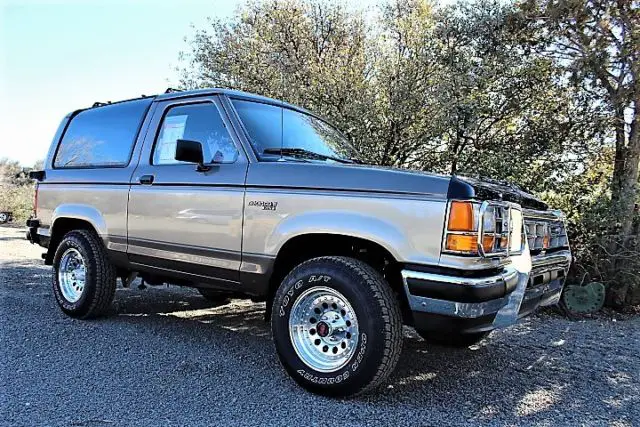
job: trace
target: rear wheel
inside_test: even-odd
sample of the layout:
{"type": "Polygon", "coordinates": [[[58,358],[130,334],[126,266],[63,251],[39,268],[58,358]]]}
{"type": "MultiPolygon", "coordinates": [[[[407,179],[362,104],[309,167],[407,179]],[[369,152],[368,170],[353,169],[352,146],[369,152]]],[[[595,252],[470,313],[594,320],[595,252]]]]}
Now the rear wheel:
{"type": "Polygon", "coordinates": [[[84,319],[96,317],[104,314],[108,309],[114,297],[116,286],[116,269],[109,261],[103,243],[94,232],[86,230],[75,230],[66,234],[58,246],[53,261],[54,272],[53,277],[53,289],[56,300],[63,312],[70,316],[84,319]]]}
{"type": "Polygon", "coordinates": [[[345,257],[322,257],[307,261],[299,265],[284,279],[275,296],[271,320],[274,341],[281,363],[294,380],[307,389],[316,393],[335,396],[346,396],[361,393],[380,385],[394,369],[400,355],[402,343],[402,320],[399,307],[390,287],[379,273],[361,261],[345,257]]]}
{"type": "Polygon", "coordinates": [[[476,344],[489,335],[490,332],[468,333],[456,333],[454,332],[446,333],[427,331],[418,331],[418,333],[425,341],[434,343],[449,347],[458,348],[465,348],[470,346],[476,344]]]}

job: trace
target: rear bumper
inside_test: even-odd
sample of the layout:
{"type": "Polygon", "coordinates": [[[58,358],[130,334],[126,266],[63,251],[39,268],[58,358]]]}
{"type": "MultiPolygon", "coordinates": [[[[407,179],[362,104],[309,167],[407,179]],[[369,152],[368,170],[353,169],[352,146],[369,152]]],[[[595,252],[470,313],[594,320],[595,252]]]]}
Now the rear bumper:
{"type": "Polygon", "coordinates": [[[49,231],[40,227],[40,221],[37,219],[30,219],[26,221],[27,229],[26,235],[26,239],[33,244],[37,244],[44,247],[48,247],[49,243],[49,237],[48,233],[43,233],[43,231],[49,231]]]}
{"type": "Polygon", "coordinates": [[[26,239],[33,244],[39,244],[39,237],[37,233],[37,230],[39,226],[39,221],[36,219],[27,219],[26,224],[28,229],[26,235],[26,239]]]}
{"type": "Polygon", "coordinates": [[[484,277],[469,278],[452,275],[429,273],[407,269],[402,271],[404,287],[413,317],[414,325],[417,329],[427,331],[433,330],[469,333],[487,331],[512,324],[518,319],[531,313],[540,306],[555,304],[559,300],[571,259],[570,251],[566,250],[551,255],[532,257],[529,273],[524,273],[509,265],[499,272],[494,272],[484,277]],[[511,314],[497,319],[498,312],[511,314]]]}

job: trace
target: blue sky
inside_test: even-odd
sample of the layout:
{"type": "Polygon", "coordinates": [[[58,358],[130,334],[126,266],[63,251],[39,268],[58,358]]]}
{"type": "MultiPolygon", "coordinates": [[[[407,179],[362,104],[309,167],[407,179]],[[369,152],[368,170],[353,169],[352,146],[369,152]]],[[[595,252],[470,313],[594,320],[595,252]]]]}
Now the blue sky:
{"type": "Polygon", "coordinates": [[[168,87],[177,83],[178,77],[174,69],[178,64],[178,53],[188,47],[183,40],[185,36],[192,34],[191,23],[200,28],[206,25],[206,16],[222,17],[231,15],[239,2],[235,0],[128,1],[120,0],[52,1],[0,0],[0,156],[18,160],[27,166],[44,157],[58,124],[65,114],[73,110],[89,106],[96,101],[118,100],[162,92],[168,87]]]}

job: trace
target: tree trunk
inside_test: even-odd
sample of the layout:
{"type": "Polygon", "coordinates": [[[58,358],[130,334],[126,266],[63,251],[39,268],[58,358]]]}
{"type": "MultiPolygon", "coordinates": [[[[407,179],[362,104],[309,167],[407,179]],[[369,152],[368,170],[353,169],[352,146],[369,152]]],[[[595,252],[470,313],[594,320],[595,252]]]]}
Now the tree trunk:
{"type": "MultiPolygon", "coordinates": [[[[622,134],[619,133],[619,124],[616,128],[616,161],[611,185],[612,195],[611,216],[614,223],[612,228],[614,233],[608,246],[609,252],[612,256],[609,276],[612,280],[608,290],[607,304],[616,307],[621,307],[630,301],[637,299],[637,295],[631,295],[639,291],[637,286],[631,285],[629,276],[619,274],[619,270],[624,267],[624,260],[615,255],[634,248],[629,247],[633,239],[634,221],[638,199],[638,185],[640,161],[640,140],[638,126],[638,109],[640,105],[640,100],[634,100],[634,114],[629,135],[628,143],[625,148],[624,127],[622,127],[622,134]]],[[[622,120],[622,126],[624,126],[624,117],[617,117],[617,120],[622,120]]]]}

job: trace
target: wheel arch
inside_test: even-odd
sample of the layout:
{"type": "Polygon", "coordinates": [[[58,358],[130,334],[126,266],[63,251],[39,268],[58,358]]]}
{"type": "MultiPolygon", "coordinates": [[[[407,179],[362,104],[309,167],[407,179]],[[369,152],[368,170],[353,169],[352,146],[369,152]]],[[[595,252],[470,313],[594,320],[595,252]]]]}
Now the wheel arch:
{"type": "Polygon", "coordinates": [[[50,238],[45,259],[45,265],[51,265],[58,246],[62,239],[68,232],[78,229],[89,230],[102,237],[105,233],[100,230],[106,230],[106,226],[102,217],[96,210],[89,207],[84,207],[84,209],[69,210],[69,205],[65,205],[68,207],[63,206],[59,207],[54,213],[50,230],[50,238]]]}
{"type": "Polygon", "coordinates": [[[296,266],[303,262],[313,258],[324,256],[345,256],[360,260],[371,266],[385,278],[399,301],[401,309],[408,307],[400,273],[401,269],[401,264],[387,248],[378,242],[349,234],[329,233],[302,233],[289,238],[279,249],[274,261],[268,284],[267,305],[266,317],[270,316],[273,299],[280,284],[286,275],[296,266]]]}

